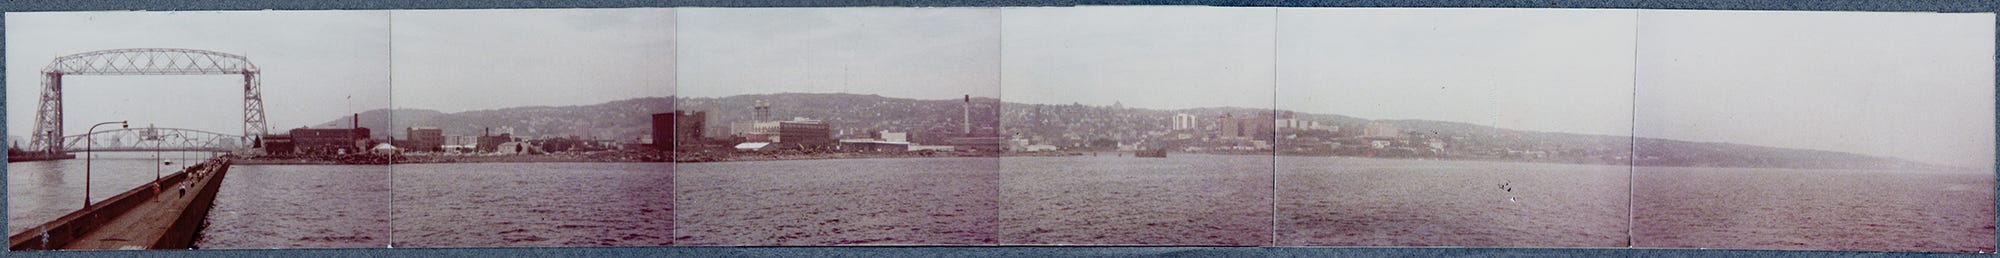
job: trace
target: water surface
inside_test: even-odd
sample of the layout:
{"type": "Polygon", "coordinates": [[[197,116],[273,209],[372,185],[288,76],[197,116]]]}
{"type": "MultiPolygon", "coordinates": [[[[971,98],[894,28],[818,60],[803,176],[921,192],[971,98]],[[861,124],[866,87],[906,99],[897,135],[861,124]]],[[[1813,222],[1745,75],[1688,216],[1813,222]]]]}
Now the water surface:
{"type": "Polygon", "coordinates": [[[394,243],[396,247],[531,247],[554,246],[655,246],[672,245],[673,219],[673,163],[442,163],[438,164],[396,164],[394,168],[394,243]]]}
{"type": "Polygon", "coordinates": [[[206,249],[323,248],[382,248],[390,245],[389,166],[383,165],[235,165],[225,177],[196,247],[206,249]]]}
{"type": "Polygon", "coordinates": [[[1915,251],[1930,252],[1994,252],[1995,244],[1994,175],[1988,170],[1945,172],[1865,170],[1828,170],[1640,167],[1636,169],[1634,200],[1635,207],[1634,244],[1639,247],[1822,250],[1915,251]]]}
{"type": "Polygon", "coordinates": [[[1001,168],[1002,243],[1012,245],[1215,245],[1244,246],[1268,245],[1272,243],[1272,157],[1253,155],[1208,155],[1175,153],[1166,158],[1136,158],[1127,154],[1122,156],[1004,157],[1001,168]]]}
{"type": "Polygon", "coordinates": [[[999,214],[997,158],[896,158],[892,159],[854,159],[689,163],[678,163],[674,188],[677,207],[676,244],[687,245],[970,245],[994,244],[999,214]]]}
{"type": "Polygon", "coordinates": [[[1485,246],[1510,247],[1628,247],[1628,167],[1599,165],[1315,157],[1279,157],[1277,180],[1278,244],[1284,246],[1485,246]]]}

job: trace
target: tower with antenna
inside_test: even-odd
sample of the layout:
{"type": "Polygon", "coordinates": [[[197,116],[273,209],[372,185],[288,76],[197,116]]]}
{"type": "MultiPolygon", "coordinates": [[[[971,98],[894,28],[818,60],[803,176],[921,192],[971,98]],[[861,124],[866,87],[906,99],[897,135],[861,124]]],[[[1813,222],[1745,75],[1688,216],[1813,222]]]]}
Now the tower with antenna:
{"type": "Polygon", "coordinates": [[[971,135],[970,114],[970,110],[971,106],[969,94],[965,95],[964,102],[963,106],[962,135],[971,135]]]}

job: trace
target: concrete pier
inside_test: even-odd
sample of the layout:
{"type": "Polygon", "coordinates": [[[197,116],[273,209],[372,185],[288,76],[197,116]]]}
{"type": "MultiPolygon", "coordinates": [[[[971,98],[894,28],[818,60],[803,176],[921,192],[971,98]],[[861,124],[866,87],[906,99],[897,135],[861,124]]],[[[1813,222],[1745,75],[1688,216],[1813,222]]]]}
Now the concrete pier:
{"type": "Polygon", "coordinates": [[[120,194],[16,235],[9,237],[10,250],[49,250],[56,249],[79,250],[132,249],[190,249],[202,227],[219,187],[231,163],[227,158],[216,158],[120,194]]]}

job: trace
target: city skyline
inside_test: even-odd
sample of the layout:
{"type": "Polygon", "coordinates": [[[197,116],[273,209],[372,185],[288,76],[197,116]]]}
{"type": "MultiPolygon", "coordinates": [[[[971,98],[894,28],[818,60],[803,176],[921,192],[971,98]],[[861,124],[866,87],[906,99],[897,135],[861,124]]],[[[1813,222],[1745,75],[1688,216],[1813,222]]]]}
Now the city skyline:
{"type": "Polygon", "coordinates": [[[679,66],[683,97],[718,97],[786,92],[847,93],[930,99],[959,98],[965,96],[999,98],[999,9],[983,8],[685,8],[680,10],[686,29],[681,31],[681,57],[686,64],[679,66]]]}
{"type": "MultiPolygon", "coordinates": [[[[328,117],[389,106],[389,36],[387,11],[199,11],[191,12],[57,12],[8,14],[7,66],[26,69],[9,69],[6,82],[9,137],[25,137],[34,127],[42,76],[37,73],[55,57],[99,50],[129,48],[188,48],[242,55],[262,70],[260,77],[268,129],[274,131],[322,122],[328,117]]],[[[65,76],[64,98],[65,134],[82,134],[95,122],[127,120],[133,127],[154,126],[193,129],[241,135],[243,123],[242,77],[229,75],[107,76],[65,76]]]]}
{"type": "Polygon", "coordinates": [[[1992,14],[1855,13],[1846,12],[1715,12],[1641,11],[1635,136],[1725,142],[1770,146],[1828,150],[1903,158],[1922,162],[1990,169],[1994,162],[1992,14]]]}
{"type": "Polygon", "coordinates": [[[522,106],[556,106],[593,104],[646,96],[666,97],[675,94],[676,10],[664,8],[636,8],[632,9],[526,9],[504,10],[396,10],[390,12],[396,107],[456,112],[522,106]]]}
{"type": "Polygon", "coordinates": [[[1273,72],[1274,8],[1160,7],[1079,7],[1075,8],[1005,8],[1002,27],[1002,99],[1024,103],[1113,105],[1167,109],[1215,106],[1270,108],[1273,96],[1273,72]]]}

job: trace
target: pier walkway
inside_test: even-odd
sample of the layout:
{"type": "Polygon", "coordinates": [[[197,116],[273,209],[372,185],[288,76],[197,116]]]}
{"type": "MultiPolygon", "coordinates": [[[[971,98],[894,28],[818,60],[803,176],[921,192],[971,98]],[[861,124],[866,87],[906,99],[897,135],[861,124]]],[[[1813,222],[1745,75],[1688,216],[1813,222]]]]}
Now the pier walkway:
{"type": "Polygon", "coordinates": [[[220,184],[232,162],[226,158],[216,158],[88,206],[42,225],[9,237],[10,250],[45,250],[54,249],[77,250],[133,249],[190,249],[204,222],[220,184]]]}

